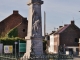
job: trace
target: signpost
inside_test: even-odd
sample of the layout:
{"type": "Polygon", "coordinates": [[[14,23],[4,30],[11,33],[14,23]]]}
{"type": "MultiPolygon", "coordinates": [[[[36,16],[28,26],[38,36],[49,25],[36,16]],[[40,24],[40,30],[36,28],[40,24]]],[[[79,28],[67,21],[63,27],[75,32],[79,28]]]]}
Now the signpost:
{"type": "Polygon", "coordinates": [[[19,43],[19,52],[26,52],[26,43],[19,43]]]}
{"type": "Polygon", "coordinates": [[[20,56],[20,52],[26,52],[26,43],[21,43],[19,39],[19,58],[20,56]]]}
{"type": "Polygon", "coordinates": [[[4,45],[4,53],[13,53],[13,46],[11,45],[4,45]]]}
{"type": "Polygon", "coordinates": [[[19,43],[15,42],[15,59],[16,57],[16,44],[17,44],[19,43]]]}

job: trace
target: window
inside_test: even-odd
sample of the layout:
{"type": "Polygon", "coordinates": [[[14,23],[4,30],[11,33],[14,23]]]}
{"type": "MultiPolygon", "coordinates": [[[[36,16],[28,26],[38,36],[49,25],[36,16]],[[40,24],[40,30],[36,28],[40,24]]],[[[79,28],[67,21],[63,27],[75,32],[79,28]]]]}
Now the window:
{"type": "Polygon", "coordinates": [[[25,32],[25,29],[23,29],[23,32],[25,32]]]}
{"type": "Polygon", "coordinates": [[[77,42],[78,44],[79,40],[78,38],[77,38],[75,38],[75,42],[77,42]]]}

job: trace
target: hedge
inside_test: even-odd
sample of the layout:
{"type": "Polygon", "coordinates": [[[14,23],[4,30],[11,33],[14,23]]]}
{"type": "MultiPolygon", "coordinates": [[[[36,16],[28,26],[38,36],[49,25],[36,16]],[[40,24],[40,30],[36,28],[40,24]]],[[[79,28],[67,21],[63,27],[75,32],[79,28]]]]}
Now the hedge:
{"type": "Polygon", "coordinates": [[[13,45],[15,41],[16,42],[20,42],[19,41],[23,43],[26,43],[25,39],[24,39],[17,37],[13,38],[3,37],[5,38],[0,38],[0,42],[4,44],[5,45],[9,44],[7,45],[13,45]]]}

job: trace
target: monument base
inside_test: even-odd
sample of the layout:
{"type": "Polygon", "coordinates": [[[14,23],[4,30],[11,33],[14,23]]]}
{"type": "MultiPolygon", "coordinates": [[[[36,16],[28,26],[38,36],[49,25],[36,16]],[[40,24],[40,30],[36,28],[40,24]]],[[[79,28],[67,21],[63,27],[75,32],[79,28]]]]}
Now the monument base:
{"type": "Polygon", "coordinates": [[[27,45],[26,43],[26,45],[27,49],[26,47],[26,54],[25,52],[26,57],[30,57],[34,55],[36,56],[40,56],[43,55],[43,39],[42,41],[43,37],[25,37],[27,45]]]}
{"type": "Polygon", "coordinates": [[[31,53],[37,56],[44,54],[43,53],[43,45],[42,41],[43,42],[41,37],[41,39],[39,38],[40,39],[35,38],[33,40],[32,38],[31,44],[32,42],[31,49],[31,53]]]}

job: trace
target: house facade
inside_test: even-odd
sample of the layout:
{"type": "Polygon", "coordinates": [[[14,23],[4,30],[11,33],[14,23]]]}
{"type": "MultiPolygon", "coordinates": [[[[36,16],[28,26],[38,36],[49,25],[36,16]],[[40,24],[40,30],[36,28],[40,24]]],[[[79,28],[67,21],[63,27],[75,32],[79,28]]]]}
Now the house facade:
{"type": "Polygon", "coordinates": [[[78,41],[79,43],[80,33],[80,29],[76,26],[74,21],[70,21],[72,22],[69,24],[65,24],[64,26],[60,26],[58,30],[54,33],[53,32],[54,41],[53,39],[54,43],[53,41],[54,46],[52,47],[54,47],[53,51],[55,51],[52,53],[56,53],[54,52],[58,53],[58,50],[60,46],[65,47],[66,51],[67,50],[71,52],[69,53],[78,54],[79,50],[79,45],[78,41]]]}
{"type": "Polygon", "coordinates": [[[26,35],[27,37],[27,30],[28,22],[27,18],[25,18],[19,14],[20,13],[16,10],[13,10],[13,13],[6,18],[0,22],[0,36],[4,37],[5,35],[6,34],[12,29],[17,26],[18,34],[18,36],[16,37],[25,38],[26,35]]]}

